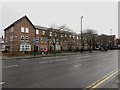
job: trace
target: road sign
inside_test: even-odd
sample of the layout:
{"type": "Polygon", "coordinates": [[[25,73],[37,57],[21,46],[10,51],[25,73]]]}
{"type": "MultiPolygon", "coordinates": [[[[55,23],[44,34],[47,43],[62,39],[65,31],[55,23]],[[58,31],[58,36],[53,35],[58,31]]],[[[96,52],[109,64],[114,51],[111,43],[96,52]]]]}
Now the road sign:
{"type": "Polygon", "coordinates": [[[33,42],[35,46],[36,44],[36,39],[34,37],[34,41],[33,42]]]}

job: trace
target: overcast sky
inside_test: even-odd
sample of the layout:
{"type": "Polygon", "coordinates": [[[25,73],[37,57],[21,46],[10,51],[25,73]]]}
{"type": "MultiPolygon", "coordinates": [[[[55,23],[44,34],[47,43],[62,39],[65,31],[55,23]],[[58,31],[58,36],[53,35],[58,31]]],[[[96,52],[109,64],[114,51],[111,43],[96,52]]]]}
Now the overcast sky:
{"type": "MultiPolygon", "coordinates": [[[[99,33],[97,34],[106,34],[110,35],[111,34],[110,30],[112,29],[112,34],[118,35],[118,3],[116,2],[73,2],[55,2],[43,2],[45,3],[39,2],[34,2],[30,3],[26,2],[20,3],[21,2],[16,3],[12,3],[12,2],[9,3],[5,2],[7,3],[2,3],[2,30],[15,21],[25,15],[27,15],[34,25],[46,26],[49,27],[54,24],[58,25],[58,26],[62,25],[66,25],[68,27],[72,29],[76,32],[80,32],[81,22],[80,23],[80,18],[83,14],[83,28],[84,30],[88,28],[90,28],[95,30],[99,33]]],[[[0,34],[1,35],[2,35],[2,31],[0,34]]]]}

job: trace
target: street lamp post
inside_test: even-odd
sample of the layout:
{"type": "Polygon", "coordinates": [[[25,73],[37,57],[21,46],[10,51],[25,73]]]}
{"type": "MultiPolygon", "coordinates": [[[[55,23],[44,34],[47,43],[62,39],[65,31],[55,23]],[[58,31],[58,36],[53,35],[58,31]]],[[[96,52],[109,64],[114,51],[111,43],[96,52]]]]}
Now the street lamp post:
{"type": "Polygon", "coordinates": [[[83,16],[81,16],[81,53],[83,50],[83,41],[82,30],[82,20],[83,16]]]}

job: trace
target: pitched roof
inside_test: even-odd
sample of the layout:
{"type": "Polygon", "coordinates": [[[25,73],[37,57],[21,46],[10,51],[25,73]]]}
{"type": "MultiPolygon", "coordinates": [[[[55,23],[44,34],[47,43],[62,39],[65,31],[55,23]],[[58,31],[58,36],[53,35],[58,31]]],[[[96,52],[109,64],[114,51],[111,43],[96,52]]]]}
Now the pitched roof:
{"type": "Polygon", "coordinates": [[[35,25],[33,26],[37,29],[44,30],[50,30],[48,29],[50,28],[41,26],[37,25],[35,25]]]}
{"type": "Polygon", "coordinates": [[[34,25],[32,23],[28,18],[26,15],[22,17],[16,21],[11,24],[6,28],[3,30],[5,31],[13,26],[15,26],[13,25],[19,22],[23,19],[26,18],[30,23],[33,27],[35,29],[34,25]]]}

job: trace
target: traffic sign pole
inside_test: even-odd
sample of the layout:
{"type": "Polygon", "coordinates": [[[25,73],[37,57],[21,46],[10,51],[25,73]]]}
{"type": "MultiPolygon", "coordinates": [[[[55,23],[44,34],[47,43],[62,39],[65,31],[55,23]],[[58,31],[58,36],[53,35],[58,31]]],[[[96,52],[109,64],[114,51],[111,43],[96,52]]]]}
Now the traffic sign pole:
{"type": "Polygon", "coordinates": [[[36,54],[36,40],[35,37],[33,42],[34,44],[34,58],[36,54]]]}

